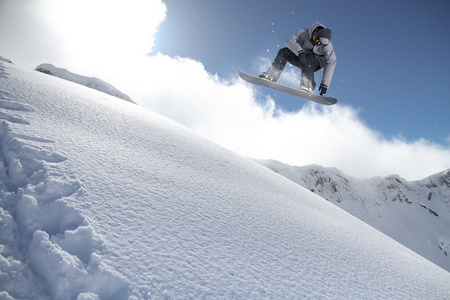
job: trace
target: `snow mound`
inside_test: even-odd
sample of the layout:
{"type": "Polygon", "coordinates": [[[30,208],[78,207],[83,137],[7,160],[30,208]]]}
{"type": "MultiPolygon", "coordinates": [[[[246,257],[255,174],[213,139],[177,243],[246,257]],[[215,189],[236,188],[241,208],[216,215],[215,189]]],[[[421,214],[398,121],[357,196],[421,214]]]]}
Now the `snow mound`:
{"type": "Polygon", "coordinates": [[[181,126],[139,106],[108,96],[58,78],[24,70],[12,65],[0,63],[0,141],[1,145],[0,170],[0,232],[0,296],[4,298],[63,299],[187,299],[210,298],[278,299],[287,298],[356,299],[385,298],[444,299],[450,295],[450,274],[320,197],[263,167],[198,136],[181,126]]]}
{"type": "Polygon", "coordinates": [[[93,77],[87,77],[72,73],[65,69],[55,67],[51,64],[42,64],[35,68],[40,72],[58,77],[66,80],[86,86],[90,88],[94,89],[130,102],[135,103],[130,97],[118,90],[113,86],[111,84],[107,83],[100,79],[93,77]]]}

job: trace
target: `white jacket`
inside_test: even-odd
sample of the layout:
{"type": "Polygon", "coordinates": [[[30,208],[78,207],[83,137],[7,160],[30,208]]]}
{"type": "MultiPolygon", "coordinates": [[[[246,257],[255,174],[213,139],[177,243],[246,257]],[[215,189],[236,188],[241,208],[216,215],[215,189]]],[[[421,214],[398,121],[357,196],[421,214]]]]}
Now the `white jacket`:
{"type": "Polygon", "coordinates": [[[330,41],[326,46],[320,45],[315,45],[312,40],[313,32],[317,27],[321,27],[325,28],[325,26],[320,23],[314,23],[311,27],[302,29],[288,39],[286,40],[285,44],[293,53],[298,54],[302,50],[315,54],[318,59],[320,63],[320,67],[323,68],[323,76],[321,84],[322,84],[328,88],[330,85],[334,71],[337,59],[334,51],[332,43],[330,41]]]}

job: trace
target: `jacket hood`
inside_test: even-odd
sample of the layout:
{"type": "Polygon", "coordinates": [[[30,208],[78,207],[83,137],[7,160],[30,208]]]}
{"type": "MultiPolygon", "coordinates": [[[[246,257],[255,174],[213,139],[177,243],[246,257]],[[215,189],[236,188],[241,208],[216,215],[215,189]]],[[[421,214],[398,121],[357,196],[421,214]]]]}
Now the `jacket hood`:
{"type": "Polygon", "coordinates": [[[318,27],[320,27],[327,28],[324,25],[318,22],[314,23],[311,27],[308,28],[308,32],[309,38],[312,38],[312,34],[314,30],[318,27]]]}

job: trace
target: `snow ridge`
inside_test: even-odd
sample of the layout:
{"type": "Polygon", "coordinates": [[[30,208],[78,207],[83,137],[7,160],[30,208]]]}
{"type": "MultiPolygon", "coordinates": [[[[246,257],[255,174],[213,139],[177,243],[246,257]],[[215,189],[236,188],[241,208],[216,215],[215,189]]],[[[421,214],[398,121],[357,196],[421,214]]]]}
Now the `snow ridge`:
{"type": "Polygon", "coordinates": [[[111,84],[107,83],[100,79],[93,77],[87,77],[72,73],[65,69],[55,67],[51,64],[42,64],[38,66],[37,65],[36,70],[40,72],[58,77],[66,80],[86,86],[119,98],[127,101],[133,103],[135,103],[129,96],[118,90],[113,86],[111,84]]]}
{"type": "MultiPolygon", "coordinates": [[[[0,90],[0,130],[0,145],[1,149],[0,166],[0,279],[0,298],[21,298],[48,299],[48,291],[53,299],[74,299],[81,294],[85,296],[115,299],[126,298],[123,294],[128,284],[126,280],[115,274],[103,265],[98,251],[103,248],[102,241],[98,238],[89,222],[67,203],[67,199],[73,194],[82,192],[81,185],[78,180],[70,178],[61,178],[58,165],[66,160],[65,156],[45,150],[46,144],[54,142],[38,137],[15,134],[9,123],[24,125],[30,124],[24,116],[28,113],[33,113],[33,107],[12,101],[7,92],[0,90]],[[20,116],[13,114],[21,111],[20,116]],[[41,276],[36,277],[34,272],[41,276]]],[[[8,75],[0,64],[0,77],[8,75]]]]}
{"type": "Polygon", "coordinates": [[[396,175],[391,175],[384,178],[380,177],[365,179],[360,179],[349,176],[334,168],[326,168],[316,165],[300,167],[290,166],[274,160],[256,160],[256,161],[283,176],[317,194],[372,226],[450,272],[450,201],[450,169],[418,181],[407,181],[396,175]]]}

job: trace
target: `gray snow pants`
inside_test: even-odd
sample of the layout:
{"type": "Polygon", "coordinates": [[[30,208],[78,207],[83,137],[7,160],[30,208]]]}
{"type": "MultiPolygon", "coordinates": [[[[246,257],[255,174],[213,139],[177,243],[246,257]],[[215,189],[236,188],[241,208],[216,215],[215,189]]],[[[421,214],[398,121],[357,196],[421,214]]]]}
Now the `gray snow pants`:
{"type": "Polygon", "coordinates": [[[314,91],[316,84],[314,80],[314,72],[315,72],[321,69],[319,59],[311,52],[304,52],[298,56],[292,52],[288,47],[279,50],[277,55],[274,60],[271,66],[267,72],[273,75],[274,81],[278,80],[287,62],[288,62],[302,70],[301,81],[300,86],[310,88],[314,91]]]}

